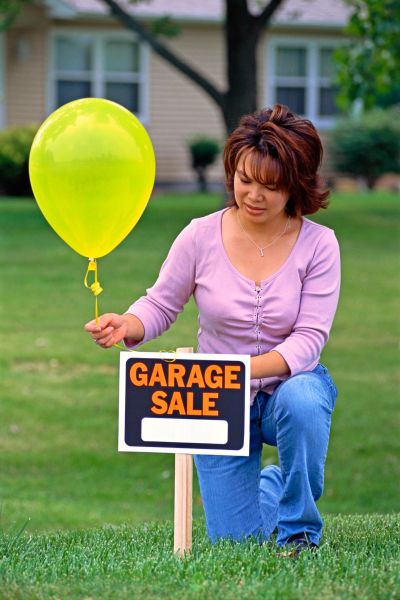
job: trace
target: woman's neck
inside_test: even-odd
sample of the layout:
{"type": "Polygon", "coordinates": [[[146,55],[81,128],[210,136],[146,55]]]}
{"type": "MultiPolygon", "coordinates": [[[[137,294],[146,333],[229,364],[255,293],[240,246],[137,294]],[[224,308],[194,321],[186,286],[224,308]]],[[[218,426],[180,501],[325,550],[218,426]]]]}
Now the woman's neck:
{"type": "Polygon", "coordinates": [[[238,223],[239,229],[245,230],[246,233],[262,243],[271,239],[286,229],[294,220],[298,220],[298,217],[291,218],[285,212],[278,215],[271,216],[271,218],[266,218],[259,222],[254,219],[250,218],[241,210],[235,207],[235,214],[234,215],[238,223]]]}

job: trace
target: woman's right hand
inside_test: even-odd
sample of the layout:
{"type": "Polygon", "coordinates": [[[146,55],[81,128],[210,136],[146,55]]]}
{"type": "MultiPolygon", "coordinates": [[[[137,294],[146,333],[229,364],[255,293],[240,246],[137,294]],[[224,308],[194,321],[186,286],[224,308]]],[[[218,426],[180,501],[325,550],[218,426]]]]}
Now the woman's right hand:
{"type": "Polygon", "coordinates": [[[114,313],[107,313],[102,315],[98,319],[98,323],[94,320],[87,323],[84,328],[91,336],[94,341],[103,348],[109,348],[116,344],[120,343],[123,339],[127,337],[128,329],[128,323],[126,315],[121,315],[114,313]]]}
{"type": "Polygon", "coordinates": [[[100,316],[97,323],[93,320],[87,323],[84,328],[91,336],[94,341],[103,348],[109,348],[125,339],[129,345],[133,345],[141,341],[144,337],[145,333],[143,324],[135,315],[127,313],[122,315],[114,313],[107,313],[100,316]]]}

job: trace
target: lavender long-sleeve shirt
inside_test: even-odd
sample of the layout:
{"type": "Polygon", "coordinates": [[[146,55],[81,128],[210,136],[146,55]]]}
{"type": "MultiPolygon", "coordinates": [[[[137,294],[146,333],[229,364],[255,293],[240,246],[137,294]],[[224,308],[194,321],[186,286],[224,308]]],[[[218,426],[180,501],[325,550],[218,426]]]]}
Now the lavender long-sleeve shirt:
{"type": "MultiPolygon", "coordinates": [[[[289,256],[279,270],[257,285],[237,270],[230,261],[223,246],[221,224],[224,210],[194,220],[178,235],[169,252],[154,286],[147,290],[147,294],[131,305],[127,312],[136,315],[144,324],[145,336],[141,344],[160,335],[170,327],[193,293],[199,312],[198,352],[258,355],[274,350],[281,354],[289,366],[292,375],[313,369],[318,362],[322,348],[326,344],[338,302],[340,282],[340,263],[339,248],[333,230],[304,218],[297,240],[289,256]]],[[[258,389],[270,392],[284,377],[270,377],[251,381],[252,401],[258,389]]]]}

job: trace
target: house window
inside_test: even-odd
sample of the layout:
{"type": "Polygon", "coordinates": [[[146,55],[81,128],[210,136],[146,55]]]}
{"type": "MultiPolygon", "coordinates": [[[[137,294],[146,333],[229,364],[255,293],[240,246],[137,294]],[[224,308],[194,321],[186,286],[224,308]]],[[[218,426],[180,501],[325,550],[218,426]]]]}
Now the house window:
{"type": "Polygon", "coordinates": [[[306,75],[307,71],[306,66],[306,50],[303,48],[282,48],[277,48],[276,59],[277,63],[276,68],[276,73],[280,75],[276,79],[276,102],[288,105],[297,113],[304,114],[306,107],[306,102],[307,82],[306,75]]]}
{"type": "Polygon", "coordinates": [[[128,37],[107,33],[67,33],[58,32],[53,35],[53,64],[51,72],[52,88],[51,110],[76,99],[84,97],[102,97],[116,102],[126,107],[144,121],[146,110],[145,101],[146,73],[145,48],[130,36],[128,37]]]}
{"type": "Polygon", "coordinates": [[[335,68],[333,57],[335,46],[322,41],[296,40],[273,40],[269,42],[267,49],[268,54],[267,91],[267,104],[281,103],[289,106],[291,110],[312,120],[318,126],[328,126],[334,122],[334,118],[339,112],[335,102],[337,90],[334,84],[335,68]]]}
{"type": "Polygon", "coordinates": [[[318,101],[319,115],[323,117],[336,115],[339,111],[335,103],[335,97],[338,91],[337,87],[333,83],[335,75],[335,67],[333,59],[333,55],[334,49],[330,48],[319,48],[318,73],[318,92],[319,96],[318,101]]]}

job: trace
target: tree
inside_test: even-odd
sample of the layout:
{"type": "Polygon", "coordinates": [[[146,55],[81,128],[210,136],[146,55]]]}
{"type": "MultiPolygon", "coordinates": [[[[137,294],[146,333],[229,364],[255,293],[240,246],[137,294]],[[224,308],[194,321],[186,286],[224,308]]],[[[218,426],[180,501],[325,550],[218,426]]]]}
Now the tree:
{"type": "Polygon", "coordinates": [[[5,30],[9,28],[12,24],[16,18],[20,11],[23,5],[29,2],[31,0],[0,0],[0,32],[5,30]]]}
{"type": "Polygon", "coordinates": [[[197,175],[198,185],[198,191],[204,193],[208,191],[207,170],[215,161],[220,149],[218,140],[206,137],[198,137],[191,140],[188,145],[191,154],[192,166],[197,175]]]}
{"type": "Polygon", "coordinates": [[[363,179],[369,189],[373,189],[378,178],[385,173],[400,173],[400,106],[385,110],[377,108],[367,112],[357,117],[348,117],[340,120],[332,133],[330,144],[330,148],[334,165],[337,170],[348,175],[355,176],[363,179]]]}
{"type": "Polygon", "coordinates": [[[261,35],[268,26],[273,15],[284,0],[275,0],[263,1],[258,3],[261,7],[257,15],[250,11],[246,0],[225,0],[226,15],[224,30],[226,46],[227,68],[227,90],[219,89],[195,68],[160,41],[157,35],[120,6],[116,0],[101,0],[104,4],[108,6],[113,16],[121,22],[124,26],[133,31],[144,41],[162,58],[177,69],[205,92],[217,106],[221,113],[226,129],[228,133],[235,128],[240,117],[244,114],[254,112],[257,108],[257,48],[261,35]]]}
{"type": "Polygon", "coordinates": [[[388,106],[400,102],[400,0],[346,0],[353,9],[353,13],[345,32],[351,39],[346,45],[336,51],[336,55],[338,66],[338,80],[340,91],[338,97],[338,102],[343,109],[348,109],[356,101],[361,101],[364,109],[370,109],[377,106],[388,106]]]}

